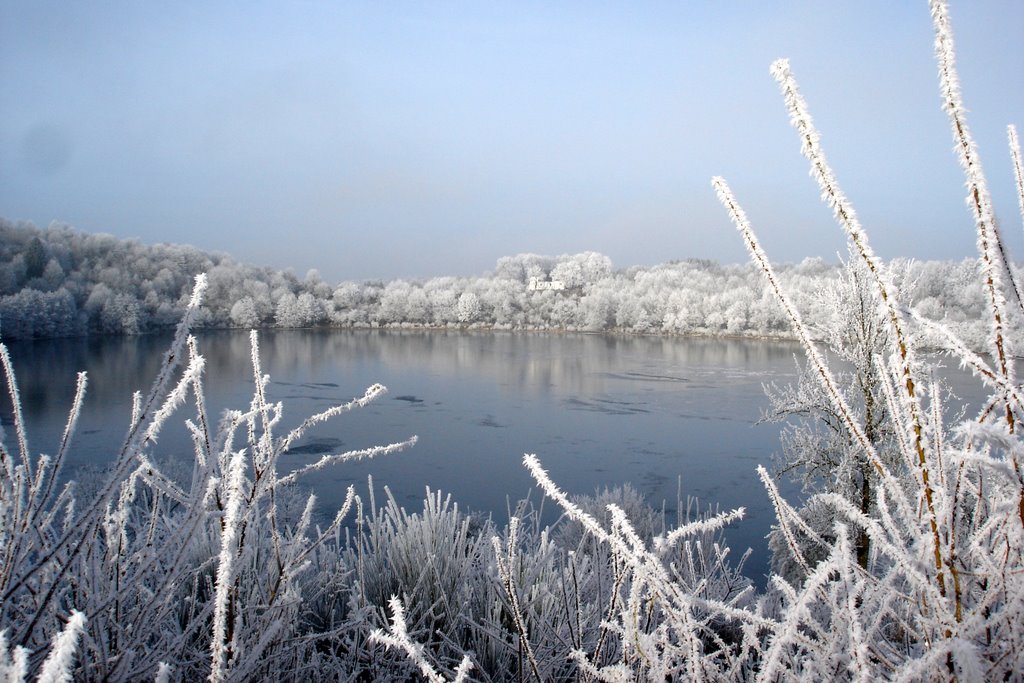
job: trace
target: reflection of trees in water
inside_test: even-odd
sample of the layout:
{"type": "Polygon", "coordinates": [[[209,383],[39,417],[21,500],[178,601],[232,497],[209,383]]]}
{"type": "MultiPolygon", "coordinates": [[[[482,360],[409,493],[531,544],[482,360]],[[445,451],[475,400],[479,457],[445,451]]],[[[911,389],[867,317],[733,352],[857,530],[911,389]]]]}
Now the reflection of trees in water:
{"type": "MultiPolygon", "coordinates": [[[[166,350],[167,338],[164,334],[144,337],[90,337],[7,343],[18,381],[23,410],[28,419],[43,412],[67,413],[73,397],[77,372],[88,371],[89,381],[85,405],[129,404],[133,391],[149,389],[156,374],[161,354],[166,350]]],[[[5,395],[1,403],[5,424],[10,414],[9,398],[5,395]]],[[[127,425],[128,414],[123,418],[127,425]]]]}
{"type": "MultiPolygon", "coordinates": [[[[686,377],[686,368],[715,366],[738,367],[775,362],[792,354],[793,346],[787,343],[718,339],[697,339],[537,333],[464,333],[408,331],[296,331],[261,332],[261,350],[264,369],[279,381],[298,375],[331,379],[340,367],[382,367],[390,373],[412,371],[448,376],[473,375],[535,395],[558,392],[603,392],[607,387],[606,373],[621,368],[649,367],[674,376],[686,377]]],[[[135,391],[149,388],[167,341],[164,335],[133,337],[95,337],[9,343],[9,347],[19,381],[24,410],[31,419],[59,419],[71,403],[76,373],[85,369],[90,377],[85,408],[88,414],[119,416],[135,391]]],[[[251,375],[247,334],[223,330],[200,335],[200,351],[207,357],[207,379],[218,384],[245,384],[251,375]]],[[[10,424],[10,400],[5,396],[0,402],[4,422],[10,424]]],[[[360,388],[344,387],[349,392],[360,388]]]]}
{"type": "MultiPolygon", "coordinates": [[[[408,372],[446,377],[468,376],[512,388],[524,395],[616,393],[624,380],[641,382],[657,391],[678,391],[682,386],[674,380],[724,381],[724,371],[786,366],[795,348],[792,343],[726,339],[645,337],[580,334],[362,330],[340,331],[281,330],[261,332],[262,367],[277,381],[335,382],[347,367],[382,372],[393,385],[396,377],[408,372]]],[[[127,418],[132,392],[149,388],[168,340],[162,335],[134,337],[98,337],[19,342],[9,344],[26,413],[32,421],[62,422],[72,399],[76,372],[86,370],[90,376],[85,409],[90,422],[112,431],[107,437],[117,440],[127,418]]],[[[219,403],[241,400],[252,375],[248,335],[234,330],[202,333],[199,338],[200,351],[207,357],[206,373],[209,393],[220,395],[220,401],[211,398],[211,409],[242,406],[219,403]]],[[[10,401],[5,395],[0,401],[4,424],[10,424],[10,401]]],[[[342,395],[363,389],[338,381],[342,395]]],[[[403,387],[396,385],[390,389],[401,394],[403,387]]]]}
{"type": "MultiPolygon", "coordinates": [[[[788,342],[729,339],[642,337],[579,334],[416,331],[271,331],[260,335],[264,366],[279,379],[300,369],[307,374],[332,374],[329,368],[340,365],[373,364],[396,370],[417,370],[446,376],[468,374],[490,378],[494,383],[546,394],[552,386],[568,392],[603,391],[608,371],[645,365],[684,379],[691,368],[741,368],[772,366],[788,362],[798,347],[788,342]]],[[[247,360],[246,340],[238,334],[225,352],[224,364],[235,363],[241,354],[247,360]]],[[[211,366],[221,359],[207,348],[211,366]]]]}

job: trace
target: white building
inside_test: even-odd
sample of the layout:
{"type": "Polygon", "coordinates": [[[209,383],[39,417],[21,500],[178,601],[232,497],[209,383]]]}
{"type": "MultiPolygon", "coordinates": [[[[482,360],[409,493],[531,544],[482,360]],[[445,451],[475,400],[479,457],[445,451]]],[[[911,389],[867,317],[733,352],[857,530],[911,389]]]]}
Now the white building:
{"type": "Polygon", "coordinates": [[[547,290],[560,291],[565,289],[565,285],[563,281],[557,280],[542,280],[537,277],[531,277],[528,286],[528,291],[540,291],[547,290]]]}

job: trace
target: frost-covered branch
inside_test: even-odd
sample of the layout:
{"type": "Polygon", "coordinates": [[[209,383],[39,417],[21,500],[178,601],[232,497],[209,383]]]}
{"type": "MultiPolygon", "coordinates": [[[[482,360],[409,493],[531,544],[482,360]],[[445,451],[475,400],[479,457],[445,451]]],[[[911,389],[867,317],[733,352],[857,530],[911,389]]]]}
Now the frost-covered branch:
{"type": "MultiPolygon", "coordinates": [[[[978,250],[989,300],[992,327],[990,341],[1001,373],[1012,382],[1015,372],[1009,340],[1005,334],[1007,320],[1004,287],[1009,287],[1020,310],[1024,314],[1024,302],[1005,253],[977,147],[966,124],[966,111],[961,94],[948,6],[945,0],[929,0],[935,34],[935,53],[939,69],[940,92],[944,111],[948,114],[952,128],[958,159],[965,173],[968,192],[967,202],[975,222],[978,250]]],[[[1006,419],[1012,423],[1014,418],[1008,408],[1006,419]]]]}
{"type": "Polygon", "coordinates": [[[1007,128],[1008,140],[1014,172],[1015,183],[1018,197],[1018,203],[1022,221],[1024,224],[1024,163],[1022,160],[1021,148],[1017,133],[1016,126],[1010,124],[1007,128]]]}
{"type": "MultiPolygon", "coordinates": [[[[392,613],[392,621],[388,632],[379,629],[370,634],[370,640],[385,646],[405,652],[417,666],[424,677],[432,683],[446,683],[446,679],[427,661],[423,653],[423,646],[412,641],[408,635],[404,612],[401,602],[396,595],[388,602],[392,613]]],[[[460,683],[466,680],[472,665],[471,661],[468,656],[464,656],[452,679],[452,683],[460,683]]]]}

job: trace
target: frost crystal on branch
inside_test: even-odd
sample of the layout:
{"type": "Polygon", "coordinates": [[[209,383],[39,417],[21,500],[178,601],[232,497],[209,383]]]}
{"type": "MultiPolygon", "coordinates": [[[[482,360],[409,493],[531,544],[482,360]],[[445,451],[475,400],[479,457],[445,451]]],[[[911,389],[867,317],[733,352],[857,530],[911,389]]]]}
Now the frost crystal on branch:
{"type": "Polygon", "coordinates": [[[63,631],[55,638],[50,651],[40,671],[38,679],[38,683],[65,683],[72,680],[72,665],[75,657],[78,641],[85,627],[86,619],[81,612],[73,611],[69,620],[63,631]]]}
{"type": "MultiPolygon", "coordinates": [[[[404,651],[417,666],[424,677],[432,683],[447,683],[446,679],[425,659],[423,652],[423,646],[412,641],[408,635],[404,612],[401,602],[396,595],[390,599],[389,604],[392,614],[390,634],[378,629],[371,634],[370,640],[388,647],[404,651]]],[[[466,680],[472,664],[468,656],[464,656],[451,683],[461,683],[466,680]]]]}
{"type": "Polygon", "coordinates": [[[1015,179],[1018,198],[1018,203],[1022,221],[1024,223],[1024,163],[1022,159],[1021,149],[1017,133],[1016,126],[1010,124],[1007,129],[1008,138],[1015,179]]]}

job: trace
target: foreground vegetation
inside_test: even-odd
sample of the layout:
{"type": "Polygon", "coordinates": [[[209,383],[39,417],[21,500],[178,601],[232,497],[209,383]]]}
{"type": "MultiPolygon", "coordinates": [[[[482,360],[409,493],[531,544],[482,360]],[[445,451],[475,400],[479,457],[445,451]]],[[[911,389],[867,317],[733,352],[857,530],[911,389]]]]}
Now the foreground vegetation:
{"type": "MultiPolygon", "coordinates": [[[[268,399],[255,332],[252,337],[253,397],[250,405],[213,421],[206,411],[202,383],[204,360],[188,330],[200,315],[206,279],[200,275],[152,391],[137,398],[127,436],[106,481],[86,497],[58,479],[87,383],[81,375],[64,438],[53,457],[31,455],[21,416],[17,384],[5,350],[0,357],[14,416],[13,445],[0,448],[0,674],[10,680],[269,680],[402,680],[418,673],[431,680],[1019,680],[1024,667],[1024,394],[1016,377],[1010,321],[1024,316],[1017,280],[1006,259],[959,94],[945,2],[932,0],[941,88],[967,182],[978,241],[988,357],[975,354],[952,331],[901,305],[891,269],[878,259],[829,165],[787,62],[772,65],[813,175],[850,242],[851,261],[842,274],[844,327],[828,330],[824,338],[851,366],[841,377],[828,366],[726,181],[716,177],[713,185],[808,358],[804,384],[772,393],[778,414],[803,416],[786,449],[794,469],[811,472],[816,491],[799,510],[782,499],[767,471],[761,475],[776,508],[775,573],[765,594],[756,594],[740,572],[743,562],[720,543],[722,526],[740,520],[743,511],[686,515],[669,525],[625,488],[589,499],[569,499],[531,454],[523,462],[541,488],[566,514],[554,528],[542,528],[529,504],[522,504],[504,529],[462,512],[440,494],[429,494],[422,512],[410,513],[392,499],[361,501],[352,490],[331,524],[322,529],[312,523],[315,498],[301,496],[295,482],[304,473],[410,447],[415,439],[361,451],[333,454],[292,473],[278,471],[278,459],[308,428],[369,403],[385,390],[374,384],[360,398],[312,417],[284,437],[274,434],[285,407],[268,399]],[[944,343],[989,388],[991,397],[978,415],[953,426],[945,424],[944,391],[917,352],[922,328],[944,343]],[[191,475],[179,482],[163,472],[154,451],[163,424],[188,401],[195,456],[191,475]]],[[[1011,141],[1024,208],[1019,146],[1011,128],[1011,141]]]]}

